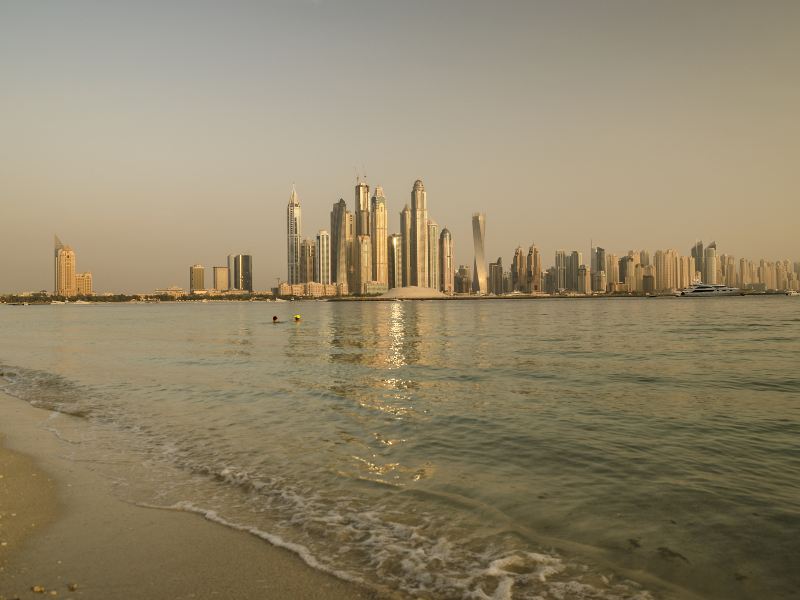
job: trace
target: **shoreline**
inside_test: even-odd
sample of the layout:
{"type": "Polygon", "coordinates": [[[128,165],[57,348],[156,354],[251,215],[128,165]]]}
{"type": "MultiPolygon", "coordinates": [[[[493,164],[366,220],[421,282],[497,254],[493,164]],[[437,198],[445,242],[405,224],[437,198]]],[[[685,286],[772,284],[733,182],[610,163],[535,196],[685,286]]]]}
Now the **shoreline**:
{"type": "Polygon", "coordinates": [[[299,556],[251,534],[217,524],[195,513],[139,507],[112,496],[112,483],[87,464],[69,460],[69,443],[43,428],[51,413],[0,392],[0,543],[7,542],[0,549],[0,598],[40,598],[44,595],[31,590],[40,585],[48,598],[53,590],[59,598],[118,598],[150,600],[189,598],[270,598],[281,599],[324,598],[334,600],[377,600],[383,596],[356,583],[347,582],[307,565],[299,556]]]}

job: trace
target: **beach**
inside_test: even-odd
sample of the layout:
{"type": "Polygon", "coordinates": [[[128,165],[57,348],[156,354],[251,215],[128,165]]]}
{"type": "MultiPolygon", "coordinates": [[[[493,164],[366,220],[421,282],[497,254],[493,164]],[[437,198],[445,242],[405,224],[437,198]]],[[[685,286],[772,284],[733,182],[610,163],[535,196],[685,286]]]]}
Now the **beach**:
{"type": "Polygon", "coordinates": [[[372,592],[307,566],[298,556],[254,536],[215,524],[196,514],[147,508],[121,501],[110,492],[112,482],[88,465],[69,459],[67,444],[46,427],[50,413],[0,392],[0,477],[0,565],[0,599],[48,597],[71,598],[181,599],[186,598],[297,598],[370,599],[379,597],[372,592]],[[33,592],[38,585],[44,592],[33,592]]]}

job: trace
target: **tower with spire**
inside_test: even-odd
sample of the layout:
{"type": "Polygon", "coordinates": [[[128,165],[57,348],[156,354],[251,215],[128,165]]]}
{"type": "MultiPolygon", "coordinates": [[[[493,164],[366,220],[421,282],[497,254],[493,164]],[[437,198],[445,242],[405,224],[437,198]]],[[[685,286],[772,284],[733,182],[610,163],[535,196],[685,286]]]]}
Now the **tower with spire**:
{"type": "Polygon", "coordinates": [[[301,282],[300,271],[301,217],[301,212],[300,201],[293,183],[291,193],[287,209],[287,280],[290,286],[301,282]]]}

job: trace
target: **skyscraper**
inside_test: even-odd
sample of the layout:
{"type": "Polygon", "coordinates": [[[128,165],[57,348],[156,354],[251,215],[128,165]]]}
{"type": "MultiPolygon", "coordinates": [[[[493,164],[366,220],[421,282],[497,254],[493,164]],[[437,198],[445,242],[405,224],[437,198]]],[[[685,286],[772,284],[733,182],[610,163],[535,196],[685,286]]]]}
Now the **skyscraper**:
{"type": "Polygon", "coordinates": [[[429,279],[428,216],[426,194],[422,180],[416,180],[411,193],[411,247],[410,251],[411,275],[409,284],[413,286],[425,287],[429,286],[429,279]]]}
{"type": "Polygon", "coordinates": [[[359,250],[356,237],[355,228],[355,220],[354,215],[351,211],[346,211],[345,216],[345,237],[347,273],[347,281],[348,289],[354,293],[358,293],[357,280],[357,265],[359,250]]]}
{"type": "Polygon", "coordinates": [[[387,255],[388,247],[387,243],[388,233],[387,229],[388,219],[386,204],[386,200],[381,186],[377,186],[371,201],[371,207],[372,211],[371,218],[372,264],[372,279],[380,284],[388,284],[388,263],[387,255]]]}
{"type": "Polygon", "coordinates": [[[214,289],[218,291],[225,291],[229,289],[229,272],[228,267],[220,266],[215,266],[213,269],[213,279],[214,289]]]}
{"type": "Polygon", "coordinates": [[[572,251],[570,255],[567,257],[566,270],[566,289],[573,291],[578,291],[579,275],[579,267],[583,264],[582,257],[582,253],[578,251],[572,251]]]}
{"type": "Polygon", "coordinates": [[[527,272],[528,282],[527,291],[532,292],[542,292],[542,268],[541,255],[537,246],[535,245],[531,245],[528,252],[527,261],[527,272]]]}
{"type": "Polygon", "coordinates": [[[718,264],[716,250],[716,245],[712,244],[707,247],[704,252],[703,263],[703,271],[702,273],[703,283],[710,284],[712,285],[717,283],[717,276],[718,264]]]}
{"type": "Polygon", "coordinates": [[[522,246],[518,246],[515,251],[512,260],[511,272],[512,282],[512,287],[513,291],[527,291],[527,264],[526,266],[527,259],[522,246]]]}
{"type": "Polygon", "coordinates": [[[190,267],[190,286],[189,284],[190,293],[201,290],[205,290],[204,279],[205,270],[203,266],[199,264],[196,264],[190,267]]]}
{"type": "Polygon", "coordinates": [[[54,242],[54,295],[70,297],[77,295],[76,274],[76,257],[74,252],[70,246],[63,245],[59,238],[55,235],[54,242]]]}
{"type": "Polygon", "coordinates": [[[303,239],[300,244],[299,266],[300,264],[299,281],[296,283],[309,283],[314,281],[316,246],[315,240],[309,239],[303,239]]]}
{"type": "Polygon", "coordinates": [[[410,207],[407,203],[400,215],[400,227],[402,268],[400,269],[402,277],[402,286],[406,287],[411,285],[411,240],[412,236],[411,213],[410,207]]]}
{"type": "Polygon", "coordinates": [[[331,268],[333,281],[340,284],[348,282],[348,257],[347,234],[347,213],[346,202],[341,198],[333,207],[331,214],[331,268]]]}
{"type": "Polygon", "coordinates": [[[566,252],[560,248],[555,254],[555,259],[554,270],[555,279],[553,282],[555,290],[559,292],[563,291],[567,289],[567,259],[566,252]]]}
{"type": "Polygon", "coordinates": [[[441,285],[440,278],[439,249],[439,228],[437,223],[429,218],[427,228],[427,235],[428,239],[427,243],[428,251],[428,276],[427,287],[437,290],[439,290],[441,285]]]}
{"type": "MultiPolygon", "coordinates": [[[[698,241],[691,249],[690,253],[692,258],[694,258],[695,266],[696,271],[700,272],[702,279],[704,272],[704,249],[702,241],[698,241]]],[[[694,274],[691,278],[694,279],[694,274]]]]}
{"type": "Polygon", "coordinates": [[[474,261],[472,285],[472,290],[480,295],[484,295],[488,293],[488,286],[484,245],[485,241],[485,215],[482,213],[474,213],[472,217],[474,253],[474,261]]]}
{"type": "Polygon", "coordinates": [[[293,184],[292,190],[287,208],[287,265],[288,269],[287,280],[290,285],[301,283],[300,270],[301,217],[301,211],[299,199],[293,184]]]}
{"type": "Polygon", "coordinates": [[[403,287],[403,267],[404,263],[403,258],[403,238],[401,234],[393,234],[388,237],[387,243],[387,247],[388,284],[388,288],[403,287]]]}
{"type": "Polygon", "coordinates": [[[244,254],[228,255],[229,285],[229,289],[235,290],[252,292],[253,288],[252,277],[252,256],[244,254]]]}
{"type": "Polygon", "coordinates": [[[455,291],[455,263],[453,238],[448,229],[444,228],[441,232],[439,240],[439,249],[440,279],[441,281],[440,290],[446,294],[453,294],[455,291]]]}
{"type": "Polygon", "coordinates": [[[331,284],[331,241],[329,233],[324,229],[319,231],[316,237],[316,259],[315,276],[314,280],[323,284],[331,284]]]}
{"type": "Polygon", "coordinates": [[[355,188],[356,232],[356,236],[363,235],[371,235],[370,209],[369,186],[357,175],[357,184],[355,188]]]}
{"type": "Polygon", "coordinates": [[[492,294],[499,295],[504,293],[502,257],[498,257],[497,261],[489,264],[488,293],[492,294]]]}
{"type": "Polygon", "coordinates": [[[357,254],[355,292],[361,294],[365,293],[367,285],[370,282],[372,273],[371,254],[372,247],[371,243],[370,236],[366,235],[358,235],[356,239],[357,254]]]}

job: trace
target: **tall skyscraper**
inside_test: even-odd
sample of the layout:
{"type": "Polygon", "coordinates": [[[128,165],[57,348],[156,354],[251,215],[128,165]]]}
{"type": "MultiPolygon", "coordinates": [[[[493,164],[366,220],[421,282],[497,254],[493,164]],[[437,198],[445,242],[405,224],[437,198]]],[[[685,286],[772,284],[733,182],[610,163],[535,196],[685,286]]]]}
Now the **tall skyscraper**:
{"type": "Polygon", "coordinates": [[[401,234],[393,234],[388,237],[387,246],[388,262],[387,260],[388,272],[388,288],[403,287],[403,267],[404,263],[403,258],[403,238],[401,234]]]}
{"type": "Polygon", "coordinates": [[[416,180],[411,193],[411,228],[412,232],[411,241],[411,269],[410,286],[429,287],[428,215],[426,194],[422,180],[416,180]]]}
{"type": "Polygon", "coordinates": [[[474,253],[474,261],[472,285],[472,290],[480,295],[484,295],[488,293],[488,286],[484,245],[485,241],[485,215],[482,213],[474,213],[472,217],[474,253]]]}
{"type": "Polygon", "coordinates": [[[309,239],[303,239],[300,244],[300,253],[299,258],[300,270],[298,283],[309,283],[314,281],[316,246],[315,240],[309,239]]]}
{"type": "Polygon", "coordinates": [[[252,256],[244,254],[228,255],[229,285],[229,290],[235,290],[253,292],[252,265],[252,256]]]}
{"type": "Polygon", "coordinates": [[[401,247],[402,268],[400,269],[402,277],[402,286],[406,287],[411,285],[411,250],[412,228],[411,209],[407,203],[400,215],[400,230],[402,249],[401,247]]]}
{"type": "Polygon", "coordinates": [[[527,291],[527,259],[522,246],[518,246],[515,251],[512,260],[511,272],[512,282],[512,287],[513,291],[527,291]]]}
{"type": "Polygon", "coordinates": [[[333,281],[340,284],[348,282],[348,264],[347,227],[347,213],[346,202],[341,198],[333,207],[331,214],[331,268],[333,281]]]}
{"type": "Polygon", "coordinates": [[[690,255],[694,259],[695,265],[695,269],[701,274],[701,278],[703,277],[704,269],[704,247],[702,241],[698,241],[691,249],[690,255]]]}
{"type": "Polygon", "coordinates": [[[560,248],[555,254],[555,260],[554,269],[555,279],[553,282],[555,290],[559,292],[567,289],[567,264],[568,262],[566,252],[560,248]]]}
{"type": "Polygon", "coordinates": [[[355,188],[356,232],[356,236],[363,235],[371,235],[370,209],[369,186],[357,175],[357,184],[355,188]]]}
{"type": "Polygon", "coordinates": [[[371,201],[371,207],[372,211],[371,218],[372,266],[372,279],[380,284],[388,284],[388,260],[387,255],[388,247],[387,243],[388,235],[388,218],[386,204],[386,200],[381,186],[377,186],[371,201]]]}
{"type": "Polygon", "coordinates": [[[428,239],[427,243],[428,251],[428,278],[427,287],[437,290],[439,290],[441,285],[440,276],[439,251],[439,228],[437,223],[429,218],[427,228],[427,235],[428,239]]]}
{"type": "Polygon", "coordinates": [[[301,283],[300,270],[301,219],[301,209],[299,199],[293,184],[292,190],[287,208],[287,263],[288,269],[287,280],[290,285],[294,284],[301,283]]]}
{"type": "Polygon", "coordinates": [[[229,272],[228,267],[220,266],[215,266],[213,269],[213,278],[214,290],[219,291],[225,291],[229,289],[229,272]]]}
{"type": "Polygon", "coordinates": [[[504,293],[502,257],[498,257],[497,261],[489,264],[488,292],[492,294],[499,295],[504,293]]]}
{"type": "Polygon", "coordinates": [[[329,233],[324,229],[319,231],[316,237],[316,259],[315,276],[314,280],[325,285],[332,283],[331,274],[331,241],[329,233]]]}
{"type": "Polygon", "coordinates": [[[54,242],[54,294],[58,296],[71,297],[77,295],[76,274],[76,256],[71,246],[63,245],[59,238],[55,235],[54,242]]]}
{"type": "Polygon", "coordinates": [[[189,284],[190,293],[201,290],[205,290],[204,279],[205,269],[201,264],[196,264],[190,267],[190,286],[189,284]]]}
{"type": "Polygon", "coordinates": [[[358,293],[357,279],[357,265],[359,250],[356,237],[355,221],[354,214],[348,210],[345,214],[345,241],[347,257],[346,261],[348,274],[347,275],[347,281],[348,289],[354,293],[358,293]]]}
{"type": "Polygon", "coordinates": [[[716,251],[716,244],[707,246],[704,252],[703,263],[703,271],[702,273],[703,283],[710,284],[712,285],[717,283],[718,278],[717,277],[718,263],[716,251]]]}
{"type": "Polygon", "coordinates": [[[454,247],[452,235],[446,227],[441,232],[439,240],[439,268],[441,281],[440,290],[446,294],[453,294],[455,291],[455,266],[454,247]]]}
{"type": "Polygon", "coordinates": [[[366,235],[360,235],[356,237],[357,255],[357,264],[355,288],[356,293],[362,294],[366,292],[366,285],[370,282],[372,273],[371,254],[372,247],[371,243],[370,236],[366,235]]]}
{"type": "Polygon", "coordinates": [[[535,245],[531,245],[528,252],[527,261],[527,272],[528,282],[527,291],[532,292],[542,292],[542,266],[541,255],[537,246],[535,245]]]}
{"type": "Polygon", "coordinates": [[[578,251],[572,251],[567,258],[566,271],[566,289],[573,291],[578,291],[579,273],[579,267],[583,264],[582,257],[582,253],[578,251]]]}

